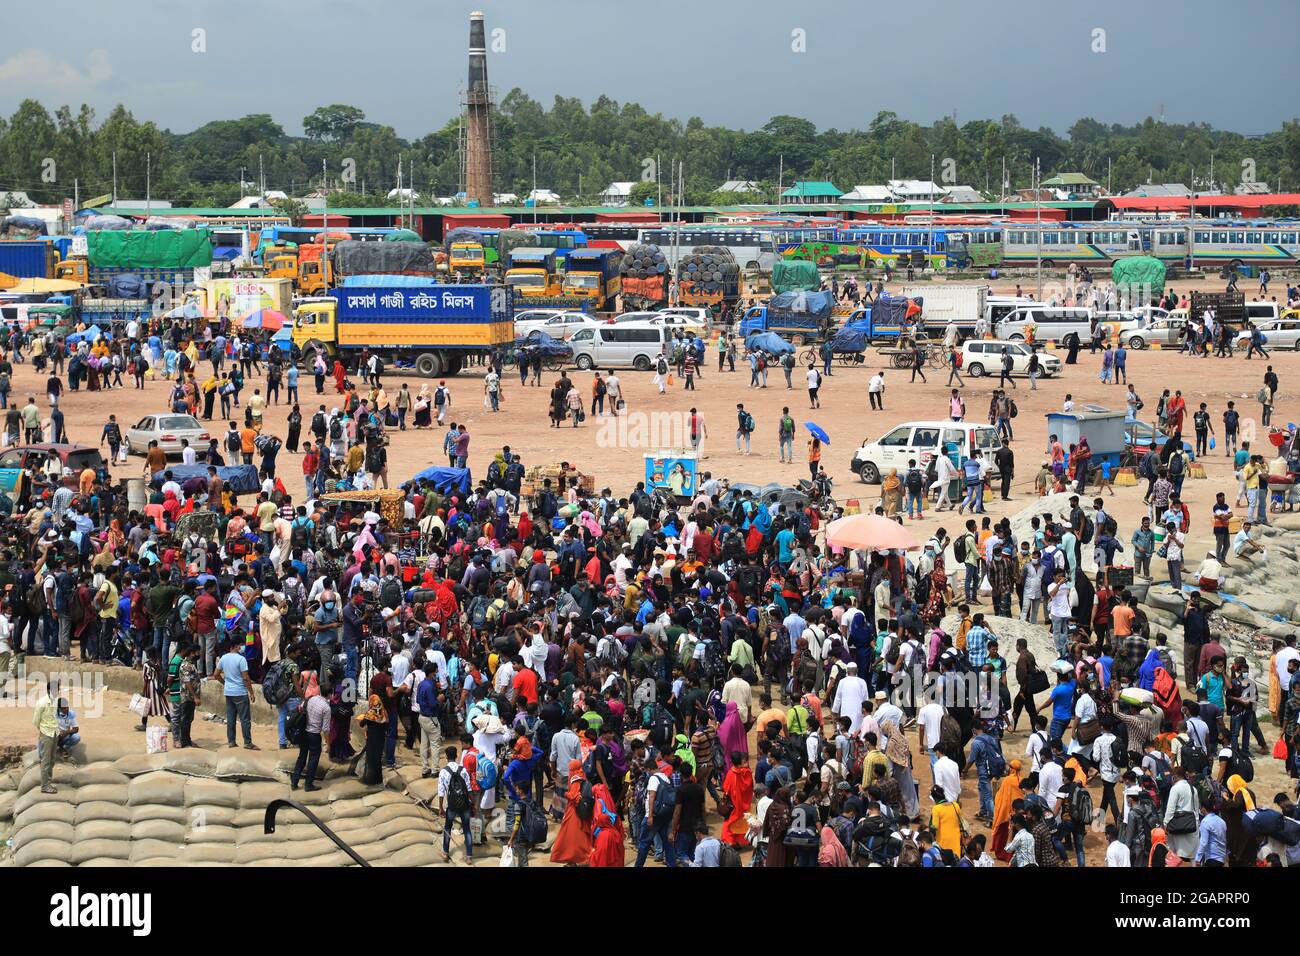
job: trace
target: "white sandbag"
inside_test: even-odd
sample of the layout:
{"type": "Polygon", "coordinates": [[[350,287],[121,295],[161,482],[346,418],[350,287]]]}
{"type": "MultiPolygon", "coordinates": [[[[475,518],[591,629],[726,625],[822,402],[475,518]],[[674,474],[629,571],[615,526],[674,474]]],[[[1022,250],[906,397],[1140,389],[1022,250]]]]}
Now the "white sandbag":
{"type": "Polygon", "coordinates": [[[70,843],[75,839],[75,829],[73,825],[59,821],[45,821],[25,826],[15,831],[12,840],[12,846],[15,851],[19,850],[36,840],[45,839],[57,840],[70,843]]]}
{"type": "Polygon", "coordinates": [[[239,808],[239,793],[237,784],[199,777],[192,777],[184,780],[184,802],[187,807],[200,807],[209,808],[220,807],[234,810],[239,808]]]}
{"type": "Polygon", "coordinates": [[[292,795],[287,783],[260,782],[239,784],[240,810],[264,810],[273,801],[277,799],[287,799],[292,795]]]}
{"type": "Polygon", "coordinates": [[[130,825],[130,833],[133,841],[151,839],[163,841],[173,845],[183,842],[186,834],[186,826],[173,821],[161,819],[152,819],[130,825]]]}
{"type": "Polygon", "coordinates": [[[132,809],[123,803],[114,803],[105,801],[78,802],[75,808],[75,824],[80,824],[96,820],[114,820],[129,823],[132,817],[132,809]]]}
{"type": "Polygon", "coordinates": [[[185,806],[185,785],[188,779],[180,775],[164,771],[154,771],[133,778],[129,786],[128,802],[132,807],[147,804],[162,804],[174,806],[185,806]]]}
{"type": "Polygon", "coordinates": [[[187,824],[191,816],[189,808],[182,806],[175,806],[164,804],[145,804],[131,808],[130,823],[137,824],[152,821],[164,821],[183,826],[187,824]]]}
{"type": "Polygon", "coordinates": [[[74,823],[75,806],[65,800],[60,800],[61,794],[42,794],[38,788],[19,797],[15,803],[14,822],[15,828],[44,820],[58,820],[69,823],[74,823]]]}
{"type": "Polygon", "coordinates": [[[76,840],[80,841],[101,839],[108,840],[128,840],[131,835],[131,825],[127,822],[115,820],[92,820],[78,825],[76,829],[76,840]]]}
{"type": "Polygon", "coordinates": [[[129,791],[129,784],[92,784],[74,790],[69,799],[77,804],[85,802],[105,802],[116,803],[125,805],[128,801],[129,791]]]}
{"type": "Polygon", "coordinates": [[[26,844],[14,854],[14,864],[20,867],[34,865],[42,861],[48,860],[71,863],[71,855],[72,843],[56,839],[38,839],[26,844]]]}
{"type": "Polygon", "coordinates": [[[115,860],[128,861],[130,853],[130,841],[126,839],[92,839],[88,840],[79,840],[73,844],[69,859],[74,865],[82,865],[94,860],[115,860]]]}

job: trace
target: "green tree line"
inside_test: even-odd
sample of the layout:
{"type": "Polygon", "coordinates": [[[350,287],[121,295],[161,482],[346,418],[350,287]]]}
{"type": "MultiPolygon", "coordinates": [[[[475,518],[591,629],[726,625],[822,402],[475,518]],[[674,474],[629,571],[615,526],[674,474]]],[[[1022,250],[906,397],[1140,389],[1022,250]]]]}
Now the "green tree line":
{"type": "MultiPolygon", "coordinates": [[[[807,119],[781,114],[753,131],[707,125],[696,116],[683,121],[601,96],[588,107],[576,98],[556,97],[549,109],[516,87],[501,100],[493,122],[495,189],[525,195],[534,184],[554,190],[567,201],[594,204],[609,182],[660,178],[662,186],[638,186],[637,197],[672,198],[678,162],[685,182],[684,201],[695,205],[737,201],[715,190],[726,179],[753,180],[760,189],[744,201],[774,201],[779,184],[801,179],[829,179],[842,190],[895,178],[928,179],[950,169],[954,181],[997,197],[1005,168],[1010,189],[1029,187],[1036,159],[1045,178],[1067,171],[1082,172],[1119,193],[1144,182],[1180,182],[1202,191],[1228,191],[1249,178],[1288,190],[1300,189],[1300,120],[1257,138],[1200,125],[1165,124],[1149,118],[1131,127],[1081,118],[1062,135],[1048,128],[1029,129],[1010,116],[962,123],[945,118],[925,126],[882,111],[862,129],[819,129],[807,119]]],[[[113,192],[115,158],[118,197],[142,200],[147,192],[181,206],[226,206],[260,186],[300,195],[327,183],[333,205],[390,205],[385,195],[396,186],[400,158],[405,186],[414,185],[423,199],[453,195],[461,186],[458,120],[410,141],[389,127],[367,121],[362,110],[342,103],[320,107],[302,120],[304,136],[291,135],[268,113],[210,122],[186,133],[172,133],[118,105],[102,120],[87,106],[50,109],[29,98],[0,123],[0,194],[22,190],[39,202],[58,202],[78,191],[82,199],[113,192]]]]}

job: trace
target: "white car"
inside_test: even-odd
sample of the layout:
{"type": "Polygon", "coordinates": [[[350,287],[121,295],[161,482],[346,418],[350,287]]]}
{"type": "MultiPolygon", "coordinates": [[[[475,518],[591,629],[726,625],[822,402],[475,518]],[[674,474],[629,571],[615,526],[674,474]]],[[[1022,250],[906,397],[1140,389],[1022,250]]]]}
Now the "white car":
{"type": "Polygon", "coordinates": [[[670,307],[658,311],[660,315],[664,316],[667,324],[703,329],[708,327],[712,319],[711,311],[707,308],[689,307],[670,307]]]}
{"type": "MultiPolygon", "coordinates": [[[[1276,319],[1256,323],[1255,327],[1265,336],[1265,348],[1269,350],[1277,348],[1282,349],[1300,349],[1300,319],[1276,319]]],[[[1249,330],[1243,330],[1236,335],[1235,347],[1239,349],[1248,349],[1251,334],[1249,330]]]]}
{"type": "Polygon", "coordinates": [[[591,316],[583,312],[568,310],[530,310],[516,314],[514,322],[516,338],[522,338],[534,331],[542,331],[558,340],[567,340],[579,329],[597,324],[591,316]]]}
{"type": "Polygon", "coordinates": [[[891,469],[896,469],[900,477],[906,473],[909,461],[916,461],[919,468],[925,469],[942,444],[943,452],[955,457],[955,463],[964,462],[977,449],[989,463],[990,475],[997,475],[992,456],[1001,444],[996,427],[990,425],[949,421],[915,421],[898,425],[875,441],[865,441],[854,453],[850,467],[865,483],[876,484],[891,469]]]}
{"type": "Polygon", "coordinates": [[[661,313],[653,311],[635,311],[622,313],[613,317],[613,322],[619,324],[630,322],[641,322],[639,323],[660,321],[664,318],[661,313]]]}
{"type": "Polygon", "coordinates": [[[127,429],[124,437],[128,454],[146,454],[150,441],[155,441],[167,456],[178,456],[182,454],[181,439],[187,439],[189,446],[195,449],[196,453],[206,450],[210,437],[208,430],[192,415],[181,413],[163,413],[144,417],[132,427],[127,429]]]}
{"type": "Polygon", "coordinates": [[[1124,347],[1139,350],[1147,348],[1154,344],[1158,344],[1163,348],[1170,348],[1182,345],[1186,332],[1186,319],[1175,316],[1166,316],[1155,320],[1145,327],[1120,331],[1119,341],[1124,347]]]}
{"type": "MultiPolygon", "coordinates": [[[[1011,374],[1017,376],[1027,375],[1031,348],[1022,342],[1016,341],[982,340],[967,340],[962,347],[963,371],[973,377],[1001,374],[1003,354],[1011,354],[1013,362],[1011,374]]],[[[1061,360],[1057,356],[1039,352],[1040,374],[1044,377],[1052,377],[1061,373],[1061,360]]]]}

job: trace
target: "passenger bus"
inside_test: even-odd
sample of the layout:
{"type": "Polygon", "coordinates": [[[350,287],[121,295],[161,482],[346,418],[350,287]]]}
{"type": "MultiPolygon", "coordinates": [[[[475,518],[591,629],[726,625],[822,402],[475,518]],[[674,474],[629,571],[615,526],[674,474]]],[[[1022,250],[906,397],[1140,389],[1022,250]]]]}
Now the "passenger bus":
{"type": "Polygon", "coordinates": [[[783,258],[811,260],[824,267],[862,268],[887,264],[904,268],[920,255],[932,269],[982,267],[997,265],[1001,260],[1002,227],[993,224],[953,226],[941,225],[933,227],[917,225],[872,224],[831,229],[798,229],[776,230],[773,235],[778,249],[783,258]]]}

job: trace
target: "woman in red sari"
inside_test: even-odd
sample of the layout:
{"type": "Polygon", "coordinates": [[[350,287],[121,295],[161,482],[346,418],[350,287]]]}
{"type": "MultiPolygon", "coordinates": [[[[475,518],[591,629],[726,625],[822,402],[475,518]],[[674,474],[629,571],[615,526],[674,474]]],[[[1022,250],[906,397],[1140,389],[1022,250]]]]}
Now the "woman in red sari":
{"type": "Polygon", "coordinates": [[[568,785],[564,815],[552,847],[551,862],[573,866],[586,864],[591,857],[593,846],[591,831],[593,820],[583,820],[577,813],[577,806],[586,780],[580,760],[574,759],[568,762],[568,785]]]}
{"type": "Polygon", "coordinates": [[[344,394],[345,390],[346,371],[341,359],[336,359],[333,368],[333,377],[335,381],[336,391],[340,394],[344,394]]]}
{"type": "Polygon", "coordinates": [[[724,779],[722,789],[731,804],[731,813],[724,822],[720,836],[721,841],[737,846],[748,846],[747,834],[748,826],[746,816],[752,804],[753,796],[753,779],[752,772],[748,766],[748,755],[739,751],[730,753],[731,766],[724,779]]]}
{"type": "Polygon", "coordinates": [[[595,805],[592,822],[593,847],[588,862],[590,867],[622,867],[624,863],[624,833],[622,824],[617,812],[617,804],[606,786],[602,783],[593,786],[595,805]]]}

